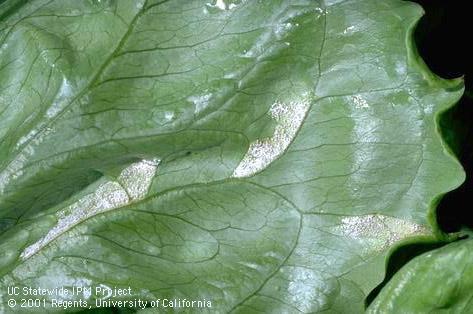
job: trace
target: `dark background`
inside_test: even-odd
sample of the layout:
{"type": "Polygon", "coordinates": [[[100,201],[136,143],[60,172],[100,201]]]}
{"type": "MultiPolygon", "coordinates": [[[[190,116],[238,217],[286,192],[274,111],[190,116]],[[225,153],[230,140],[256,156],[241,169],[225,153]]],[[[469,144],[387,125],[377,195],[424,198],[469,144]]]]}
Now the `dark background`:
{"type": "Polygon", "coordinates": [[[443,230],[449,232],[457,231],[464,227],[473,228],[473,215],[469,214],[473,206],[473,125],[473,50],[471,46],[473,42],[473,16],[467,4],[471,1],[461,0],[415,0],[425,9],[425,15],[420,21],[416,30],[415,39],[420,54],[431,70],[441,77],[448,78],[465,77],[465,94],[457,105],[442,116],[441,125],[443,135],[460,160],[467,174],[466,182],[458,189],[447,194],[441,201],[437,210],[438,221],[443,230]]]}
{"type": "MultiPolygon", "coordinates": [[[[467,234],[473,234],[473,215],[469,213],[473,208],[473,64],[473,49],[469,47],[473,42],[473,37],[470,33],[473,29],[473,15],[469,16],[468,0],[411,0],[421,5],[425,11],[425,15],[420,21],[415,32],[415,39],[418,51],[430,69],[438,75],[445,78],[453,78],[464,77],[465,83],[465,93],[457,105],[442,115],[440,122],[443,136],[457,156],[461,162],[467,175],[465,183],[459,188],[446,194],[437,208],[437,217],[440,227],[446,232],[453,232],[468,229],[467,234]]],[[[367,307],[380,291],[398,270],[413,258],[425,252],[438,248],[445,244],[435,240],[427,241],[403,245],[395,249],[391,254],[386,264],[386,275],[382,283],[369,293],[365,301],[367,307]]]]}

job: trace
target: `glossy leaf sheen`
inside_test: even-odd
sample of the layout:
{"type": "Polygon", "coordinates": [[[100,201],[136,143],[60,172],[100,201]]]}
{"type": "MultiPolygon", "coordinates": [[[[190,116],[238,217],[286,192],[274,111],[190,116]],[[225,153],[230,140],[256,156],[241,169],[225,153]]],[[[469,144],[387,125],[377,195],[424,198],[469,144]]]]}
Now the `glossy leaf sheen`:
{"type": "Polygon", "coordinates": [[[394,0],[321,1],[305,0],[273,1],[145,0],[31,1],[9,0],[0,5],[0,251],[1,290],[10,285],[52,287],[82,285],[130,286],[135,293],[129,299],[182,298],[211,300],[217,312],[362,312],[364,297],[383,279],[385,258],[392,246],[408,236],[438,234],[437,226],[429,224],[435,198],[460,184],[464,173],[441,142],[435,118],[462,95],[462,82],[441,80],[428,71],[412,47],[411,32],[422,11],[412,3],[394,0]]]}
{"type": "Polygon", "coordinates": [[[368,313],[456,313],[470,313],[473,309],[472,297],[473,281],[473,268],[471,264],[473,249],[473,240],[463,240],[445,246],[439,249],[424,254],[414,259],[403,267],[383,289],[368,309],[368,313]]]}

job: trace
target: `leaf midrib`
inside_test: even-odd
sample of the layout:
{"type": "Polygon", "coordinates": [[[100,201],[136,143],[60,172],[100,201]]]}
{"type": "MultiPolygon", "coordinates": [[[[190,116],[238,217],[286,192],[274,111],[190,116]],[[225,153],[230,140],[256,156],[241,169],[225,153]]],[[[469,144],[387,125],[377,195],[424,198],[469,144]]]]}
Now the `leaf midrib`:
{"type": "Polygon", "coordinates": [[[126,31],[115,48],[112,51],[92,77],[88,84],[86,84],[84,88],[76,94],[58,114],[42,126],[34,136],[32,136],[20,146],[17,152],[13,154],[0,170],[0,173],[4,172],[8,168],[18,155],[24,151],[28,144],[46,131],[49,126],[62,117],[69,107],[88,92],[93,86],[97,84],[103,73],[126,43],[128,40],[140,18],[149,10],[154,7],[165,3],[171,0],[164,0],[149,6],[147,5],[149,0],[145,0],[141,9],[137,13],[131,21],[126,31]]]}

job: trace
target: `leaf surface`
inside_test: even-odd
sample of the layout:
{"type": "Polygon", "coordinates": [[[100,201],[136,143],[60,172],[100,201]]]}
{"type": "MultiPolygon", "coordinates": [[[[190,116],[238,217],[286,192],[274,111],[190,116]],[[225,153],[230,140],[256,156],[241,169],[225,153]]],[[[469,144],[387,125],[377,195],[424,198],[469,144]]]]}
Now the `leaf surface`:
{"type": "MultiPolygon", "coordinates": [[[[131,287],[133,294],[122,299],[188,298],[212,300],[212,312],[362,312],[364,297],[383,279],[385,259],[390,249],[405,237],[440,235],[432,216],[436,198],[462,183],[463,171],[442,142],[436,124],[437,115],[455,102],[462,93],[462,82],[437,79],[423,64],[412,45],[411,33],[422,12],[412,3],[394,0],[322,1],[303,0],[277,1],[120,1],[106,0],[72,1],[7,1],[0,5],[0,53],[0,244],[3,254],[0,260],[1,289],[13,285],[33,287],[88,286],[131,287]]],[[[96,295],[87,300],[94,305],[96,295]]]]}
{"type": "Polygon", "coordinates": [[[439,249],[429,252],[417,257],[404,266],[381,291],[368,309],[368,313],[430,313],[434,312],[443,313],[466,313],[471,312],[473,308],[471,291],[473,287],[473,269],[471,265],[473,241],[469,240],[464,240],[449,244],[439,249]]]}

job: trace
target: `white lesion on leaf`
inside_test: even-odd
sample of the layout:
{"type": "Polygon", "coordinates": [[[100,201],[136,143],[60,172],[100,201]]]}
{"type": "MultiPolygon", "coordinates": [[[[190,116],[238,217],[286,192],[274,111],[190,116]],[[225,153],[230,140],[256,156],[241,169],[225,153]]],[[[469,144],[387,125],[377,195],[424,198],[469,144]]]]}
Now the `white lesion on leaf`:
{"type": "Polygon", "coordinates": [[[20,257],[24,260],[29,258],[58,237],[80,223],[88,219],[101,213],[119,208],[127,205],[134,201],[139,200],[145,197],[156,173],[159,164],[159,160],[143,160],[132,164],[123,170],[115,181],[109,181],[100,185],[94,193],[89,194],[62,210],[56,212],[57,223],[48,233],[33,244],[29,246],[21,253],[20,257]]]}
{"type": "Polygon", "coordinates": [[[222,11],[231,10],[235,8],[240,4],[241,4],[241,1],[236,1],[220,0],[216,0],[206,4],[206,6],[212,8],[216,8],[222,11]]]}
{"type": "Polygon", "coordinates": [[[306,94],[301,100],[286,102],[275,102],[271,107],[269,111],[270,115],[276,122],[275,130],[271,137],[257,140],[251,143],[247,152],[233,172],[233,176],[238,178],[251,176],[264,169],[268,166],[283,153],[294,139],[304,120],[307,112],[310,106],[310,97],[306,94]]]}
{"type": "Polygon", "coordinates": [[[370,214],[368,215],[346,217],[341,220],[341,224],[337,228],[345,236],[352,239],[366,241],[370,242],[375,250],[381,250],[392,245],[401,240],[410,236],[423,235],[428,235],[432,232],[426,227],[413,222],[398,218],[379,214],[370,214]]]}

